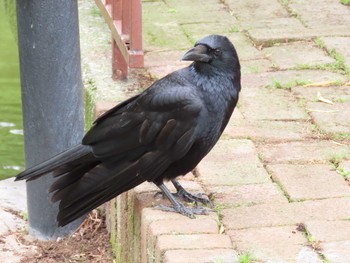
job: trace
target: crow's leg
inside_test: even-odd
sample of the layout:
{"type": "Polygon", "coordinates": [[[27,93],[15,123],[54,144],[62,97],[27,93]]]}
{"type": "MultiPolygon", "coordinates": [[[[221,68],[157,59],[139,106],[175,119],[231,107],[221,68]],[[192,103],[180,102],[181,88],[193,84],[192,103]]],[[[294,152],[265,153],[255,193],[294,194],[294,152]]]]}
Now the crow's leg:
{"type": "Polygon", "coordinates": [[[207,205],[211,207],[213,207],[212,203],[211,202],[208,198],[203,197],[201,197],[205,195],[201,193],[194,195],[186,191],[183,187],[176,179],[172,179],[171,181],[176,189],[178,191],[174,194],[173,195],[180,198],[182,198],[188,202],[193,202],[197,203],[199,202],[205,205],[207,205]]]}
{"type": "Polygon", "coordinates": [[[177,200],[176,199],[173,195],[163,183],[162,183],[158,185],[157,185],[165,196],[168,198],[172,205],[172,207],[163,205],[158,205],[157,207],[161,210],[166,211],[177,212],[191,218],[195,218],[194,214],[200,215],[204,215],[208,214],[208,210],[202,207],[187,207],[177,200]]]}

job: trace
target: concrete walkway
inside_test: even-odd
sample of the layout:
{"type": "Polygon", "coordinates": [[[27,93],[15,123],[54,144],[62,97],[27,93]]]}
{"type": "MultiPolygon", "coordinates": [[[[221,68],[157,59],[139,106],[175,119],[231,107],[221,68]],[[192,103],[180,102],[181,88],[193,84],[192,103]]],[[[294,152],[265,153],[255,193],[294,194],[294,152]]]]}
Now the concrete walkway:
{"type": "Polygon", "coordinates": [[[341,263],[350,262],[350,188],[348,178],[350,174],[350,85],[349,81],[350,55],[350,6],[341,4],[339,0],[286,0],[264,0],[260,1],[246,0],[165,0],[161,1],[143,1],[145,64],[152,75],[158,78],[185,65],[179,61],[184,51],[192,46],[195,41],[209,34],[222,34],[228,36],[236,46],[242,65],[242,92],[238,107],[219,143],[199,166],[200,176],[195,179],[207,194],[213,195],[216,210],[219,215],[219,228],[212,230],[209,222],[198,221],[197,230],[181,235],[170,235],[172,219],[164,218],[157,222],[157,228],[150,223],[147,233],[156,238],[153,254],[156,262],[324,262],[341,263]],[[154,233],[160,225],[167,229],[159,233],[154,233]],[[206,224],[206,229],[198,229],[200,224],[206,224]]]}

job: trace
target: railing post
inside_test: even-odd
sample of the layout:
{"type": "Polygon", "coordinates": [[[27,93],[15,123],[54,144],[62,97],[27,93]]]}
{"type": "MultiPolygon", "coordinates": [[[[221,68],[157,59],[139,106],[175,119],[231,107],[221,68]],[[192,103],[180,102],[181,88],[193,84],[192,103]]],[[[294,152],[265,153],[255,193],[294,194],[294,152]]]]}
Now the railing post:
{"type": "Polygon", "coordinates": [[[112,36],[112,79],[123,79],[127,77],[128,71],[128,67],[133,68],[140,68],[144,66],[144,54],[142,48],[142,9],[141,0],[95,0],[111,30],[112,36]]]}
{"type": "Polygon", "coordinates": [[[142,48],[142,10],[141,1],[139,0],[130,0],[131,2],[131,10],[132,10],[130,18],[130,22],[132,26],[131,28],[130,37],[130,59],[129,63],[130,67],[135,68],[142,68],[144,65],[144,54],[142,48]]]}
{"type": "MultiPolygon", "coordinates": [[[[112,19],[115,21],[120,21],[122,17],[122,8],[121,1],[123,0],[112,0],[112,14],[112,19]]],[[[111,1],[111,0],[108,0],[110,1],[111,1]]]]}
{"type": "Polygon", "coordinates": [[[122,38],[127,45],[130,43],[130,17],[131,13],[130,6],[131,8],[130,1],[131,0],[121,0],[122,4],[122,15],[121,32],[122,38]]]}
{"type": "Polygon", "coordinates": [[[113,80],[117,80],[118,79],[122,80],[127,78],[128,72],[128,65],[119,48],[113,38],[112,39],[112,76],[113,80]]]}

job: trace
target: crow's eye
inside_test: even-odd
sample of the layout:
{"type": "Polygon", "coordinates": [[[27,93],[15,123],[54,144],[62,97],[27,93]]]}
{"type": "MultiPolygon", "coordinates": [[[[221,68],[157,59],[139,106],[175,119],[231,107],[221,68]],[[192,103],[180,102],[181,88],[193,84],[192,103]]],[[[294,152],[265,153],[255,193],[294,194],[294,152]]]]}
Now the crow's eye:
{"type": "Polygon", "coordinates": [[[215,49],[214,51],[214,55],[217,57],[221,55],[222,51],[219,49],[215,49]]]}

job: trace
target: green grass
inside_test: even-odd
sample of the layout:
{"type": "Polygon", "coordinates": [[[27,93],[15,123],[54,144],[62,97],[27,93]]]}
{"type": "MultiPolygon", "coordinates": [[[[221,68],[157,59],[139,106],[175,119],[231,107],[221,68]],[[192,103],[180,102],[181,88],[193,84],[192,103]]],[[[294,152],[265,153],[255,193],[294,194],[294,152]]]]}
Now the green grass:
{"type": "Polygon", "coordinates": [[[97,88],[96,83],[90,78],[83,80],[84,90],[84,106],[85,114],[84,112],[85,122],[85,131],[89,130],[91,127],[95,117],[94,114],[94,104],[95,98],[94,100],[94,95],[97,88]]]}
{"type": "Polygon", "coordinates": [[[174,8],[169,8],[168,11],[170,13],[177,13],[178,11],[174,8]]]}
{"type": "Polygon", "coordinates": [[[330,163],[333,164],[334,168],[338,170],[339,164],[342,160],[350,158],[350,155],[346,153],[333,153],[335,154],[331,154],[329,160],[330,163]]]}
{"type": "Polygon", "coordinates": [[[334,72],[337,72],[347,76],[350,80],[350,74],[349,69],[345,63],[344,57],[340,54],[334,49],[331,49],[327,48],[323,41],[319,38],[315,39],[316,46],[318,46],[327,52],[329,56],[331,56],[336,61],[333,63],[316,66],[320,68],[318,69],[330,70],[334,72]]]}
{"type": "Polygon", "coordinates": [[[288,82],[282,83],[284,82],[278,81],[280,80],[273,79],[272,82],[272,84],[266,86],[267,88],[276,89],[291,90],[291,88],[298,86],[302,86],[307,84],[311,82],[300,80],[292,80],[288,82]]]}
{"type": "Polygon", "coordinates": [[[350,171],[345,170],[344,168],[338,167],[336,170],[337,173],[341,175],[345,178],[347,179],[349,177],[350,173],[350,171]]]}
{"type": "Polygon", "coordinates": [[[350,0],[340,0],[340,3],[344,5],[350,5],[350,0]]]}
{"type": "Polygon", "coordinates": [[[21,216],[23,220],[28,221],[28,212],[26,211],[22,211],[21,213],[20,211],[20,216],[21,216]]]}
{"type": "Polygon", "coordinates": [[[344,96],[346,97],[341,97],[336,99],[335,102],[341,103],[345,103],[349,101],[350,101],[350,96],[344,96]]]}
{"type": "Polygon", "coordinates": [[[253,260],[251,255],[248,251],[247,253],[243,254],[242,253],[239,257],[239,263],[249,263],[253,260]]]}
{"type": "Polygon", "coordinates": [[[239,32],[239,29],[235,26],[233,26],[229,29],[229,33],[235,33],[239,32]]]}
{"type": "Polygon", "coordinates": [[[338,132],[340,133],[336,133],[332,135],[332,139],[337,140],[350,140],[350,133],[344,132],[338,132]]]}
{"type": "Polygon", "coordinates": [[[305,236],[309,244],[313,250],[317,252],[321,250],[320,243],[320,241],[316,240],[311,234],[303,223],[301,223],[297,225],[297,230],[303,233],[305,236]]]}
{"type": "Polygon", "coordinates": [[[93,6],[91,10],[90,9],[90,14],[95,17],[102,17],[101,11],[100,10],[97,6],[93,6]]]}
{"type": "Polygon", "coordinates": [[[221,203],[218,203],[214,206],[213,210],[217,213],[218,217],[218,220],[221,225],[223,215],[222,214],[222,210],[226,208],[226,205],[221,203]]]}

